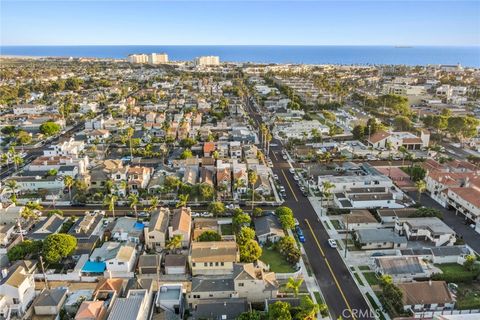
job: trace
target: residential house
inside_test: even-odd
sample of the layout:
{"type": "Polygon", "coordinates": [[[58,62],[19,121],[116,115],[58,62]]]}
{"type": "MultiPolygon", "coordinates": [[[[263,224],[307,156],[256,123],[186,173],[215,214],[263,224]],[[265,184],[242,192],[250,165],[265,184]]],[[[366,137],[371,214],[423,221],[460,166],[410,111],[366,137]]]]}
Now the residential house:
{"type": "Polygon", "coordinates": [[[116,299],[107,320],[115,320],[119,319],[126,320],[147,320],[149,315],[150,307],[150,293],[145,289],[143,290],[129,290],[125,298],[121,297],[116,299]]]}
{"type": "Polygon", "coordinates": [[[26,238],[34,240],[43,240],[49,235],[54,234],[59,232],[65,220],[65,218],[57,214],[54,214],[48,217],[44,217],[36,223],[33,229],[27,233],[26,238]]]}
{"type": "Polygon", "coordinates": [[[355,239],[355,243],[363,250],[386,249],[402,248],[406,248],[408,242],[406,238],[397,234],[391,229],[358,229],[355,233],[354,237],[355,239]]]}
{"type": "Polygon", "coordinates": [[[373,147],[377,149],[387,149],[392,148],[396,150],[402,146],[408,150],[419,150],[422,148],[427,148],[429,144],[430,137],[430,133],[422,130],[419,137],[409,132],[388,132],[381,130],[372,135],[367,139],[368,144],[373,147]]]}
{"type": "Polygon", "coordinates": [[[171,317],[174,318],[183,319],[184,307],[183,288],[182,284],[170,283],[172,284],[165,284],[161,285],[156,296],[155,302],[155,306],[173,315],[176,315],[176,317],[171,317]]]}
{"type": "Polygon", "coordinates": [[[384,257],[376,257],[373,261],[373,266],[376,273],[383,275],[390,275],[395,282],[400,282],[411,281],[415,279],[423,279],[431,277],[431,271],[421,257],[415,256],[396,256],[390,257],[386,256],[384,257]]]}
{"type": "Polygon", "coordinates": [[[161,208],[154,212],[151,216],[150,222],[148,226],[144,228],[144,232],[145,244],[148,249],[154,249],[158,252],[164,249],[166,241],[168,229],[170,210],[167,208],[161,208]]]}
{"type": "Polygon", "coordinates": [[[454,310],[455,300],[448,287],[446,281],[424,281],[422,282],[418,282],[398,283],[397,286],[403,294],[402,300],[405,312],[418,312],[433,311],[454,310]]]}
{"type": "Polygon", "coordinates": [[[395,226],[395,230],[401,235],[405,235],[408,240],[415,240],[430,241],[436,246],[452,246],[456,241],[456,235],[454,231],[441,220],[435,217],[422,217],[420,218],[407,218],[397,219],[395,226]]]}
{"type": "Polygon", "coordinates": [[[182,240],[182,247],[186,248],[189,246],[191,234],[192,224],[192,219],[191,208],[186,207],[182,207],[173,210],[171,221],[169,229],[169,239],[177,235],[181,236],[182,240]]]}
{"type": "Polygon", "coordinates": [[[68,289],[61,287],[50,289],[44,289],[35,300],[33,304],[34,314],[37,316],[57,316],[60,312],[65,301],[67,297],[68,289]]]}
{"type": "Polygon", "coordinates": [[[215,146],[215,142],[205,142],[203,146],[203,153],[204,157],[212,157],[216,147],[215,146]]]}
{"type": "Polygon", "coordinates": [[[237,319],[239,315],[250,310],[246,299],[240,298],[229,298],[227,299],[207,299],[199,301],[192,315],[194,320],[207,319],[212,319],[233,320],[237,319]]]}
{"type": "Polygon", "coordinates": [[[129,192],[138,193],[138,190],[145,189],[147,188],[148,184],[153,173],[153,169],[148,167],[134,166],[136,167],[129,167],[127,171],[128,184],[128,188],[129,192]]]}
{"type": "Polygon", "coordinates": [[[380,223],[376,219],[368,210],[364,209],[362,210],[353,210],[348,214],[341,215],[344,227],[350,231],[362,229],[372,229],[380,227],[380,223]]]}
{"type": "Polygon", "coordinates": [[[229,274],[233,273],[233,264],[239,261],[239,253],[237,245],[235,241],[213,241],[211,242],[192,242],[190,251],[189,260],[190,268],[192,272],[192,275],[212,275],[229,274]]]}
{"type": "Polygon", "coordinates": [[[128,241],[136,244],[141,243],[144,231],[144,224],[140,222],[137,222],[137,219],[129,217],[119,217],[114,223],[113,227],[110,231],[112,239],[122,242],[128,241]]]}
{"type": "Polygon", "coordinates": [[[165,274],[170,275],[185,275],[187,271],[187,257],[184,255],[178,254],[169,254],[165,256],[164,260],[165,274]]]}
{"type": "Polygon", "coordinates": [[[201,300],[208,299],[215,299],[237,297],[235,290],[234,280],[230,275],[225,277],[195,277],[192,278],[192,286],[191,290],[187,295],[187,300],[189,305],[191,309],[196,307],[196,306],[201,300]]]}
{"type": "Polygon", "coordinates": [[[135,267],[136,253],[135,248],[130,244],[122,244],[115,242],[105,242],[100,248],[96,248],[93,252],[90,257],[90,261],[95,262],[105,262],[106,272],[115,276],[116,274],[120,275],[124,275],[128,274],[133,271],[134,265],[135,267]]]}
{"type": "Polygon", "coordinates": [[[83,301],[80,306],[75,316],[74,320],[103,320],[106,318],[107,310],[104,304],[104,301],[98,300],[100,301],[83,301]]]}
{"type": "Polygon", "coordinates": [[[161,256],[162,255],[156,254],[144,254],[139,256],[137,267],[138,273],[140,275],[153,275],[157,276],[160,274],[161,256]]]}
{"type": "Polygon", "coordinates": [[[247,263],[243,264],[235,264],[233,273],[234,289],[238,297],[245,298],[252,303],[260,303],[268,299],[275,298],[278,293],[279,285],[274,272],[265,272],[262,268],[251,263],[247,263]]]}
{"type": "Polygon", "coordinates": [[[34,267],[29,262],[19,261],[11,267],[2,271],[2,277],[0,281],[0,295],[6,299],[2,309],[0,309],[0,315],[4,317],[16,315],[21,316],[25,313],[28,307],[33,300],[35,295],[34,267]]]}
{"type": "Polygon", "coordinates": [[[268,243],[274,243],[281,239],[281,238],[285,236],[285,233],[278,219],[275,215],[264,215],[266,216],[259,217],[254,219],[255,231],[259,244],[264,245],[268,243]]]}

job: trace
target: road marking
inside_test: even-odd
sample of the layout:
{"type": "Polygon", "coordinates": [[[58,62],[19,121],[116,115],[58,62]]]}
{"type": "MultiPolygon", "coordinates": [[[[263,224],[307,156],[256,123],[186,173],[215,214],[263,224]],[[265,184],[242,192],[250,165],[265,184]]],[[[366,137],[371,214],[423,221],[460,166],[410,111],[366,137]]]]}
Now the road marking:
{"type": "Polygon", "coordinates": [[[306,224],[307,224],[314,239],[321,253],[325,260],[327,266],[333,278],[336,285],[339,290],[344,301],[353,319],[357,319],[356,318],[350,306],[342,289],[340,286],[338,281],[332,269],[328,260],[325,255],[323,250],[315,234],[314,233],[312,228],[308,220],[309,219],[305,219],[306,224]]]}
{"type": "Polygon", "coordinates": [[[298,202],[298,198],[297,198],[293,189],[291,186],[285,173],[284,170],[281,170],[282,173],[285,178],[286,181],[288,186],[290,189],[292,193],[294,198],[295,198],[296,202],[298,202]]]}
{"type": "Polygon", "coordinates": [[[272,149],[271,152],[273,155],[276,161],[278,161],[278,159],[274,151],[272,149]]]}

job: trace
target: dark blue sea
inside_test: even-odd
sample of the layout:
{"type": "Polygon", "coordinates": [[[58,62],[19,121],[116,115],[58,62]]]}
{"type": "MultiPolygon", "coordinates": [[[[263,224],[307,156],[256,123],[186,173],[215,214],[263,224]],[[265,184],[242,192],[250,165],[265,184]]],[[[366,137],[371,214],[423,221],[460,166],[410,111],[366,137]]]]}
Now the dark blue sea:
{"type": "Polygon", "coordinates": [[[222,61],[235,62],[280,63],[329,64],[393,64],[416,65],[439,64],[459,64],[472,67],[480,67],[480,47],[451,47],[429,46],[402,47],[388,46],[245,46],[167,46],[157,45],[153,46],[139,45],[132,46],[121,45],[117,46],[0,46],[0,55],[31,56],[70,57],[124,58],[133,53],[141,53],[164,52],[168,54],[170,61],[189,60],[202,55],[219,55],[222,61]]]}

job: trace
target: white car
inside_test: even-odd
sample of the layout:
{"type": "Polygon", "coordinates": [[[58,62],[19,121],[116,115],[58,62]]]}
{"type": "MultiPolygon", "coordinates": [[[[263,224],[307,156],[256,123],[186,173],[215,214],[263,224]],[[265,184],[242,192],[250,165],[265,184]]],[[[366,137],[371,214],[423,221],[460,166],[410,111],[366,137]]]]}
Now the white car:
{"type": "Polygon", "coordinates": [[[295,177],[293,177],[295,181],[298,181],[299,179],[300,178],[296,175],[293,176],[295,177]]]}
{"type": "Polygon", "coordinates": [[[289,171],[290,173],[294,174],[295,172],[294,168],[290,168],[289,171]]]}
{"type": "Polygon", "coordinates": [[[213,217],[213,213],[208,212],[204,212],[200,215],[203,217],[213,217]]]}
{"type": "Polygon", "coordinates": [[[337,244],[335,240],[330,238],[329,240],[328,238],[328,244],[329,244],[331,248],[337,248],[337,244]]]}
{"type": "Polygon", "coordinates": [[[23,235],[23,236],[27,235],[27,230],[17,230],[13,232],[15,235],[23,235]]]}
{"type": "Polygon", "coordinates": [[[299,226],[299,222],[297,218],[294,218],[295,226],[299,226]]]}
{"type": "Polygon", "coordinates": [[[275,180],[279,180],[279,178],[277,174],[274,174],[273,177],[275,180]]]}
{"type": "Polygon", "coordinates": [[[287,160],[288,159],[286,155],[285,154],[282,158],[284,159],[282,160],[287,160]]]}
{"type": "Polygon", "coordinates": [[[199,217],[202,215],[198,212],[192,212],[191,216],[194,217],[199,217]]]}

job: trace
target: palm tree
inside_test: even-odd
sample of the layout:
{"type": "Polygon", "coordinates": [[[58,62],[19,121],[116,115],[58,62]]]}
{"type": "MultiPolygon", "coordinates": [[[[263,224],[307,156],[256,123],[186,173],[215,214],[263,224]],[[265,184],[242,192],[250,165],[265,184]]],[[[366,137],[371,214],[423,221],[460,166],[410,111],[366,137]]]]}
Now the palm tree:
{"type": "Polygon", "coordinates": [[[13,157],[13,162],[15,167],[15,171],[19,169],[17,168],[24,162],[23,158],[19,155],[18,154],[14,154],[13,157]]]}
{"type": "Polygon", "coordinates": [[[106,180],[104,184],[105,193],[110,194],[112,193],[113,185],[114,187],[113,181],[109,179],[110,180],[106,180]]]}
{"type": "Polygon", "coordinates": [[[421,194],[424,192],[425,192],[427,186],[425,181],[424,180],[420,180],[416,182],[415,183],[415,187],[417,188],[418,194],[418,202],[420,203],[421,198],[421,194]]]}
{"type": "Polygon", "coordinates": [[[138,219],[137,204],[138,206],[139,200],[138,196],[134,193],[130,193],[128,197],[130,208],[132,208],[134,210],[136,218],[138,219]]]}
{"type": "Polygon", "coordinates": [[[27,208],[34,211],[40,211],[44,209],[42,205],[41,204],[37,202],[33,202],[29,201],[26,205],[26,209],[27,208]]]}
{"type": "Polygon", "coordinates": [[[72,176],[66,175],[63,180],[64,184],[68,189],[69,190],[69,194],[70,202],[72,199],[71,188],[74,186],[75,182],[74,178],[72,176]]]}
{"type": "Polygon", "coordinates": [[[248,180],[251,186],[252,196],[252,203],[251,208],[253,211],[254,203],[254,195],[255,191],[254,190],[254,186],[257,181],[258,177],[256,172],[252,170],[249,170],[248,175],[248,180]]]}
{"type": "Polygon", "coordinates": [[[132,143],[132,139],[135,130],[132,127],[128,127],[126,131],[126,135],[128,139],[129,143],[130,155],[130,160],[131,162],[133,158],[132,143]]]}
{"type": "Polygon", "coordinates": [[[150,208],[149,206],[148,211],[152,212],[155,211],[159,204],[159,200],[158,197],[155,196],[150,199],[150,208]]]}
{"type": "Polygon", "coordinates": [[[405,158],[406,154],[408,154],[408,153],[407,149],[403,146],[400,146],[398,149],[398,150],[402,155],[402,166],[404,166],[405,158]]]}
{"type": "Polygon", "coordinates": [[[175,235],[169,240],[168,240],[166,244],[166,248],[172,252],[176,250],[182,246],[182,236],[180,235],[175,235]]]}
{"type": "Polygon", "coordinates": [[[179,194],[178,197],[178,201],[176,205],[177,209],[178,208],[186,206],[187,202],[188,202],[189,194],[179,194]]]}
{"type": "MultiPolygon", "coordinates": [[[[28,206],[28,203],[22,210],[20,216],[26,221],[31,219],[33,220],[37,220],[38,218],[38,213],[33,209],[28,206]]],[[[22,228],[20,219],[17,219],[17,222],[21,239],[22,243],[24,239],[23,236],[22,228]]]]}
{"type": "Polygon", "coordinates": [[[303,282],[303,279],[301,278],[295,279],[292,277],[291,276],[288,280],[288,281],[286,284],[286,288],[291,290],[294,294],[295,297],[297,297],[299,292],[299,290],[303,282]]]}
{"type": "Polygon", "coordinates": [[[322,192],[321,205],[323,208],[323,199],[326,198],[327,198],[327,201],[331,195],[331,194],[330,190],[334,188],[335,186],[334,184],[329,181],[323,181],[322,184],[322,192]]]}
{"type": "Polygon", "coordinates": [[[199,189],[200,193],[204,200],[207,199],[211,198],[213,201],[214,193],[215,195],[214,188],[210,185],[205,183],[201,183],[199,187],[199,189]]]}
{"type": "Polygon", "coordinates": [[[6,185],[6,189],[11,193],[10,199],[16,206],[17,202],[17,192],[19,188],[16,180],[8,180],[5,185],[6,185]]]}
{"type": "Polygon", "coordinates": [[[103,204],[108,207],[108,210],[112,212],[112,216],[115,217],[115,204],[117,200],[118,199],[116,195],[110,194],[108,194],[105,198],[103,204]]]}

